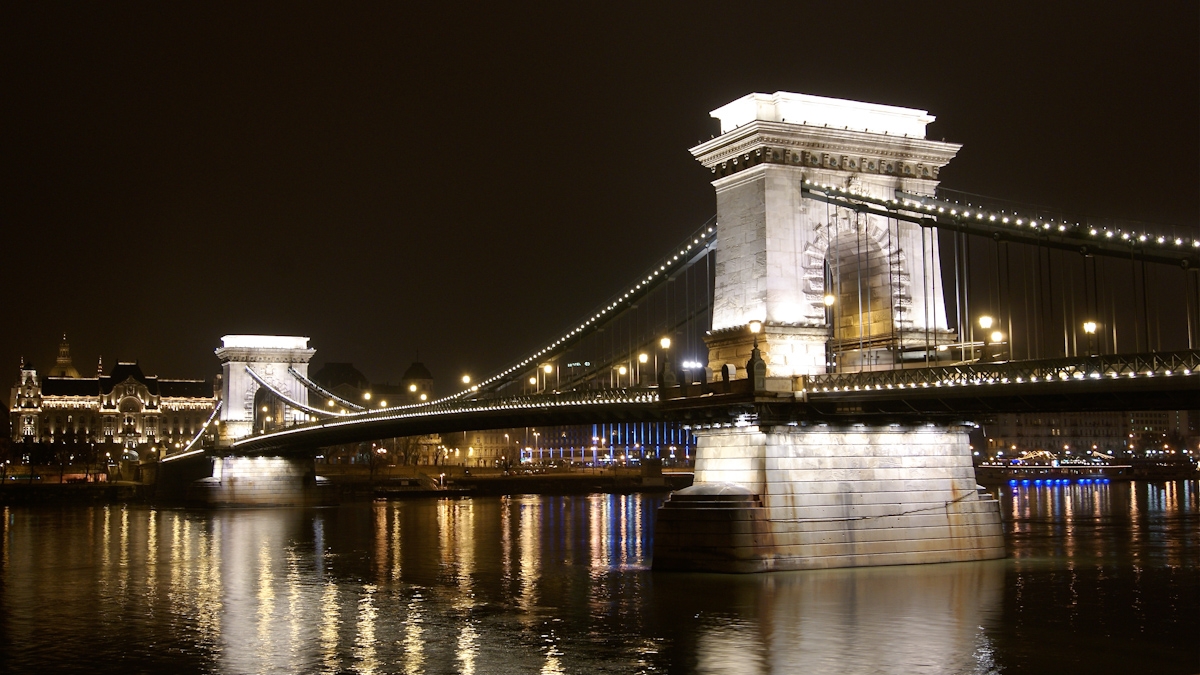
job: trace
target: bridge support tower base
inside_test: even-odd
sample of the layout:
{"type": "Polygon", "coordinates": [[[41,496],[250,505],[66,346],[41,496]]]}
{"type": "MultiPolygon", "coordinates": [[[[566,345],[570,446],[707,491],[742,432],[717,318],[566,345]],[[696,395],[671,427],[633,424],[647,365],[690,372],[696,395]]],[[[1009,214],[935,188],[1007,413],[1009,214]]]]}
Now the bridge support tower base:
{"type": "Polygon", "coordinates": [[[697,428],[697,460],[694,486],[673,493],[658,512],[652,567],[659,570],[743,572],[934,563],[1003,558],[1005,551],[998,501],[977,490],[966,426],[785,426],[697,428]]]}
{"type": "Polygon", "coordinates": [[[212,476],[194,481],[188,488],[188,502],[210,506],[309,506],[334,504],[338,502],[336,488],[326,479],[315,475],[315,464],[312,458],[274,457],[230,457],[213,457],[212,476]]]}

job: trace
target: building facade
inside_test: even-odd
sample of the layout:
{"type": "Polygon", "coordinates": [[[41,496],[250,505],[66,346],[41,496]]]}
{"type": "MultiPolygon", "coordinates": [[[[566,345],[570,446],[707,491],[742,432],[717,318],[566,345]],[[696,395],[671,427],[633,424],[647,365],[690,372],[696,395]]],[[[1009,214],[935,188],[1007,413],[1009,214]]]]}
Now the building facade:
{"type": "Polygon", "coordinates": [[[1001,414],[984,426],[985,445],[975,457],[979,461],[1014,459],[1033,453],[1050,453],[1060,457],[1071,455],[1078,456],[1099,455],[1114,457],[1138,454],[1142,440],[1148,437],[1175,438],[1194,449],[1197,441],[1193,426],[1196,416],[1194,411],[1173,411],[1073,412],[1001,414]]]}
{"type": "Polygon", "coordinates": [[[146,375],[136,362],[118,362],[106,375],[99,369],[96,377],[81,377],[71,363],[68,344],[64,338],[55,367],[44,376],[30,363],[22,360],[17,381],[11,389],[10,412],[12,441],[20,443],[106,443],[118,445],[135,455],[145,448],[163,444],[186,444],[198,433],[212,413],[217,399],[212,381],[199,380],[170,380],[146,375]]]}

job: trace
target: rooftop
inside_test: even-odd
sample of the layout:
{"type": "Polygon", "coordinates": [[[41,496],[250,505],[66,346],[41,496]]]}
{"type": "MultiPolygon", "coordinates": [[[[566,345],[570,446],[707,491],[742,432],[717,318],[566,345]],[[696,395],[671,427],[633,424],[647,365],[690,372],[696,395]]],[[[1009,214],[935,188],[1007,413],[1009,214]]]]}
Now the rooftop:
{"type": "Polygon", "coordinates": [[[936,118],[922,110],[787,92],[775,92],[774,94],[752,93],[735,100],[712,111],[710,115],[720,120],[722,134],[755,120],[809,125],[878,133],[924,139],[926,126],[936,118]]]}

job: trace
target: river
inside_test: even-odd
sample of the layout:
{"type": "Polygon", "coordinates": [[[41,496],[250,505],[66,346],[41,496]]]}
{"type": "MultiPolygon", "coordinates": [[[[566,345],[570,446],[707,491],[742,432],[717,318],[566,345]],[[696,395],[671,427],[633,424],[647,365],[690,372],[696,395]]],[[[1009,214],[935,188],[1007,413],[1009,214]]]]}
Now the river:
{"type": "Polygon", "coordinates": [[[0,575],[0,672],[23,673],[607,673],[1200,673],[1200,485],[1195,481],[1006,487],[1000,493],[1010,555],[1005,561],[746,575],[656,573],[649,570],[657,495],[520,496],[381,501],[315,509],[191,510],[138,506],[4,507],[0,575]]]}

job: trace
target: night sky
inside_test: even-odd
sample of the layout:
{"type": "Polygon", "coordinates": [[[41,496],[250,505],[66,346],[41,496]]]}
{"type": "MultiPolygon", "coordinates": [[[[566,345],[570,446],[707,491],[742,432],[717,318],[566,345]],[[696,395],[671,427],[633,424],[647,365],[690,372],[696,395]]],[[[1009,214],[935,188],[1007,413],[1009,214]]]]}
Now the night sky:
{"type": "Polygon", "coordinates": [[[0,13],[3,169],[0,222],[7,309],[0,337],[0,390],[6,398],[22,354],[46,370],[65,330],[79,371],[93,376],[96,361],[139,360],[146,372],[170,378],[210,378],[218,367],[213,351],[225,333],[310,335],[316,364],[351,360],[373,381],[395,381],[419,354],[446,391],[463,372],[485,377],[552,338],[622,287],[716,211],[709,174],[686,150],[718,130],[707,112],[747,93],[783,90],[925,109],[938,117],[928,136],[965,145],[942,175],[944,187],[1086,215],[1196,228],[1200,220],[1200,2],[1145,3],[995,3],[989,12],[976,3],[688,3],[660,13],[636,6],[503,5],[484,14],[472,3],[418,12],[405,4],[370,5],[267,3],[6,3],[0,13]]]}

